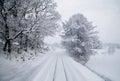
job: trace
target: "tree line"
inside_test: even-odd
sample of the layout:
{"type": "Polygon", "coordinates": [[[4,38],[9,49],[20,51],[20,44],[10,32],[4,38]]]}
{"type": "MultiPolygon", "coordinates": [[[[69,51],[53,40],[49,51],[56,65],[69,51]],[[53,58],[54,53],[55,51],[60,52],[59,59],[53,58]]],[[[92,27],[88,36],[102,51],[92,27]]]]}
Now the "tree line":
{"type": "MultiPolygon", "coordinates": [[[[56,3],[52,0],[0,0],[0,40],[2,40],[3,46],[3,51],[8,52],[8,55],[10,55],[12,51],[17,51],[15,52],[21,53],[24,49],[24,51],[28,51],[28,49],[32,49],[34,50],[38,49],[40,50],[44,49],[44,39],[46,36],[53,35],[59,26],[59,24],[58,22],[61,16],[60,15],[56,10],[56,3]]],[[[91,55],[95,53],[94,49],[100,48],[101,47],[101,43],[98,38],[97,33],[99,32],[95,31],[96,26],[93,26],[91,21],[90,23],[85,16],[81,14],[76,14],[71,17],[70,17],[68,21],[64,22],[63,23],[64,35],[62,35],[63,41],[62,43],[72,57],[76,58],[79,61],[84,64],[88,61],[91,55]]]]}

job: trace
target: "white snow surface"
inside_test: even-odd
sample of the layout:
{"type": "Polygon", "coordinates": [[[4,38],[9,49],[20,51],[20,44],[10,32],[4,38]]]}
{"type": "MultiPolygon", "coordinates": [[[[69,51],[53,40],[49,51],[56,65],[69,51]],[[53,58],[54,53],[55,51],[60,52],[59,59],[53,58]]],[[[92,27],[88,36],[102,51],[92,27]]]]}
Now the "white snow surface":
{"type": "Polygon", "coordinates": [[[54,49],[47,54],[42,57],[35,60],[31,62],[21,63],[19,63],[11,61],[5,60],[4,58],[0,58],[0,81],[104,81],[104,80],[86,68],[86,67],[75,61],[70,57],[69,57],[64,49],[54,49]]]}
{"type": "Polygon", "coordinates": [[[93,70],[101,75],[106,77],[112,80],[113,81],[120,81],[120,49],[116,49],[115,53],[113,54],[108,54],[107,49],[100,49],[102,50],[98,50],[98,54],[96,54],[96,55],[91,57],[91,58],[87,64],[87,66],[93,70]]]}

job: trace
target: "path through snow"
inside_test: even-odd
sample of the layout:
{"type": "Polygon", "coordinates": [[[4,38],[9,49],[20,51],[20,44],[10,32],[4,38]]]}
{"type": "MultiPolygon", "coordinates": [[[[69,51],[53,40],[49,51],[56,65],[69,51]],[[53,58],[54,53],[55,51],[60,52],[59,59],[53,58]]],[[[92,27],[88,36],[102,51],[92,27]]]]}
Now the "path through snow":
{"type": "Polygon", "coordinates": [[[79,63],[75,62],[72,58],[67,55],[66,54],[65,50],[61,49],[55,50],[52,53],[51,51],[49,55],[45,55],[41,60],[42,61],[38,61],[38,62],[34,67],[32,66],[33,67],[28,66],[30,67],[25,67],[25,66],[21,68],[19,68],[23,70],[18,70],[18,72],[12,74],[15,74],[13,75],[9,75],[9,77],[5,78],[5,77],[0,79],[0,81],[104,81],[104,80],[95,74],[79,63]]]}

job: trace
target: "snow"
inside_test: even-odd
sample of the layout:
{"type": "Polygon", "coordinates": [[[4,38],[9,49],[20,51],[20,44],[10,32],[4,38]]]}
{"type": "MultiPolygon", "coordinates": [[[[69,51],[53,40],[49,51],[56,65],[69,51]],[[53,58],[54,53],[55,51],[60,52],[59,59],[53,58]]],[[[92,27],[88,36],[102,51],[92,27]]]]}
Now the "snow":
{"type": "Polygon", "coordinates": [[[65,50],[61,48],[62,49],[55,49],[51,51],[47,52],[49,53],[47,54],[42,57],[30,62],[19,63],[11,61],[11,62],[2,58],[0,60],[3,60],[1,61],[0,62],[0,81],[104,81],[104,80],[92,72],[84,66],[79,63],[75,61],[70,57],[67,54],[65,50]]]}
{"type": "Polygon", "coordinates": [[[120,50],[117,49],[115,53],[113,54],[109,54],[105,51],[108,49],[101,49],[103,50],[99,50],[98,53],[99,54],[95,54],[97,55],[91,57],[91,59],[87,64],[87,66],[91,68],[91,69],[104,76],[107,77],[113,81],[120,81],[120,63],[119,65],[120,59],[120,50]]]}
{"type": "Polygon", "coordinates": [[[66,62],[65,66],[70,68],[66,68],[68,71],[68,75],[70,75],[72,79],[73,80],[67,80],[70,81],[104,81],[104,80],[89,70],[85,67],[79,63],[74,61],[75,60],[71,60],[71,58],[67,57],[64,59],[65,64],[66,62]],[[71,72],[72,70],[72,74],[71,72]],[[71,68],[71,66],[72,66],[72,67],[71,68]]]}

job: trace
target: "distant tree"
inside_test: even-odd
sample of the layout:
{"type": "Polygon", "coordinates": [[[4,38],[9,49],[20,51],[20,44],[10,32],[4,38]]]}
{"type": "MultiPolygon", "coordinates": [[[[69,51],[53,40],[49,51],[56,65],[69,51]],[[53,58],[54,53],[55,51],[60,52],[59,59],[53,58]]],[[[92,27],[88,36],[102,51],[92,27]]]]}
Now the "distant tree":
{"type": "Polygon", "coordinates": [[[89,60],[90,56],[91,55],[95,53],[96,52],[92,49],[95,49],[100,48],[100,41],[98,39],[97,32],[93,29],[95,29],[95,25],[94,27],[91,22],[90,22],[81,14],[76,14],[72,16],[68,21],[63,23],[64,33],[63,37],[64,41],[63,39],[63,44],[66,48],[70,55],[77,59],[79,61],[84,64],[89,60]]]}

